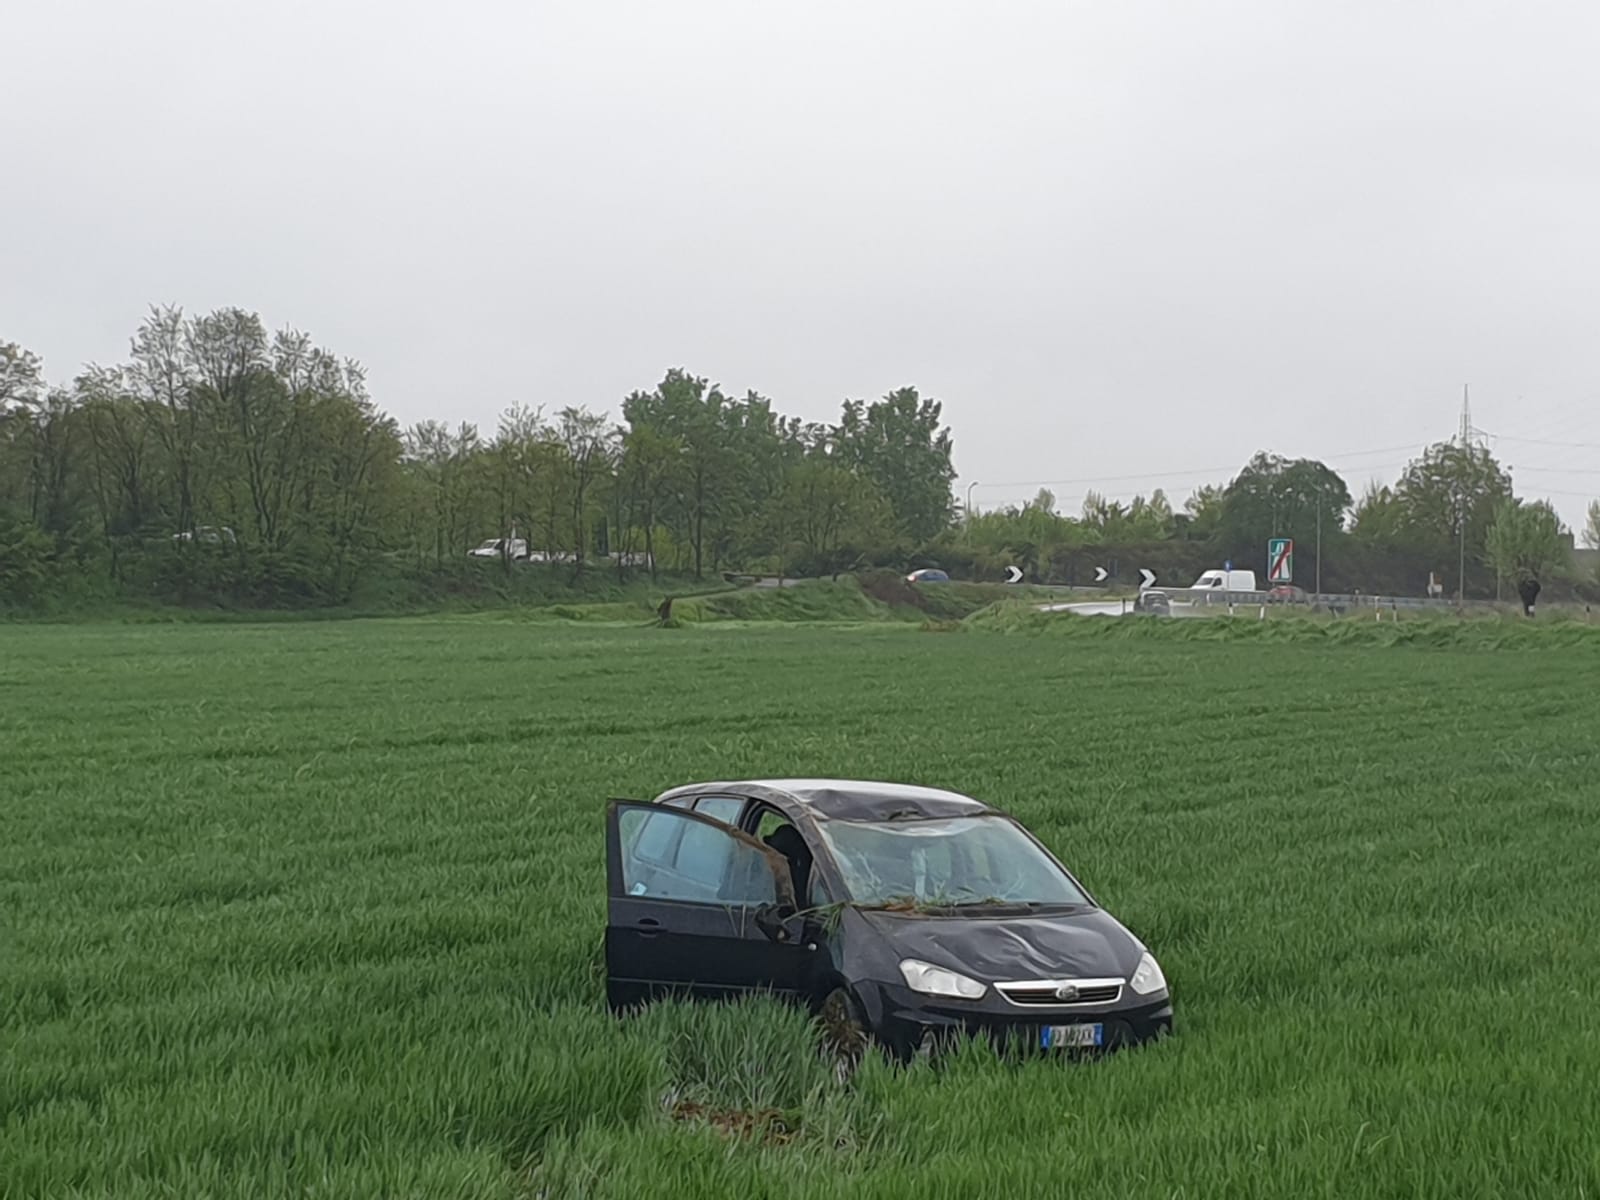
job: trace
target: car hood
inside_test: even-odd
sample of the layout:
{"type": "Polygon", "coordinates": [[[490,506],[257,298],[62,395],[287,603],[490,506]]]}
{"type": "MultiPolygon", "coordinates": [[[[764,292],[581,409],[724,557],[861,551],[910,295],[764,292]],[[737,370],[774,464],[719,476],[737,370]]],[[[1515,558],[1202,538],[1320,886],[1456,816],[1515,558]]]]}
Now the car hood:
{"type": "Polygon", "coordinates": [[[1143,951],[1139,942],[1109,913],[1099,909],[1056,915],[939,916],[859,910],[867,925],[886,942],[895,958],[914,958],[961,971],[984,982],[1071,978],[1130,977],[1143,951]]]}

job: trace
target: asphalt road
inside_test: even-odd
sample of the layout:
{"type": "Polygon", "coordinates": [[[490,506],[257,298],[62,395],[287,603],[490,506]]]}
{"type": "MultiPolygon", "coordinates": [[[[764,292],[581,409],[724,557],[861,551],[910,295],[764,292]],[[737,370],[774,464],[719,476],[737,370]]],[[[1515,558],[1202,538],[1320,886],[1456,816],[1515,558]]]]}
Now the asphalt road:
{"type": "Polygon", "coordinates": [[[1117,601],[1074,602],[1040,605],[1037,610],[1043,612],[1070,612],[1082,615],[1094,615],[1117,616],[1123,615],[1125,608],[1131,607],[1131,602],[1117,601]]]}

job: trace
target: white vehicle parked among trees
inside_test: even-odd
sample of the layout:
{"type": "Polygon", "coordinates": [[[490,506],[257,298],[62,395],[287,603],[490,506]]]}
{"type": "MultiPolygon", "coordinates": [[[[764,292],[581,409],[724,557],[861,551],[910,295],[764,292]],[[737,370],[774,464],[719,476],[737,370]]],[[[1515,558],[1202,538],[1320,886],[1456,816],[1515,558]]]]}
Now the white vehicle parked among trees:
{"type": "Polygon", "coordinates": [[[526,539],[513,537],[509,539],[497,538],[487,540],[469,552],[469,557],[480,558],[500,558],[504,555],[515,561],[521,561],[528,558],[529,552],[526,539]]]}

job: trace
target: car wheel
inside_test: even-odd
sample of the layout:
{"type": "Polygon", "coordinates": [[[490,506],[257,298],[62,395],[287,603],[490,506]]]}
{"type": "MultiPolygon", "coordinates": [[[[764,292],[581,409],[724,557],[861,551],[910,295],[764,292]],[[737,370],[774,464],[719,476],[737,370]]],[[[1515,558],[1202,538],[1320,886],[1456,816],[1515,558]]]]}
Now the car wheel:
{"type": "Polygon", "coordinates": [[[615,1015],[622,1015],[642,1008],[648,999],[647,991],[641,985],[621,983],[607,980],[607,1002],[609,1011],[615,1015]]]}
{"type": "Polygon", "coordinates": [[[832,1060],[838,1080],[843,1083],[854,1073],[872,1039],[860,1003],[848,989],[840,987],[829,992],[822,1002],[818,1014],[824,1054],[832,1060]]]}

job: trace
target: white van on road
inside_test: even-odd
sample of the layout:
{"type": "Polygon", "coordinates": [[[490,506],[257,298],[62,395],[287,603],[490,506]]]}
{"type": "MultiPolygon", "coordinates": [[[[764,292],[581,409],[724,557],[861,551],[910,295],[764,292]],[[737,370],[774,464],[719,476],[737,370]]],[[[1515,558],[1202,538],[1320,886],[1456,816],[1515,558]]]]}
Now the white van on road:
{"type": "Polygon", "coordinates": [[[1228,570],[1216,569],[1203,572],[1190,587],[1190,591],[1211,590],[1233,592],[1254,592],[1258,590],[1254,572],[1250,570],[1228,570]]]}

